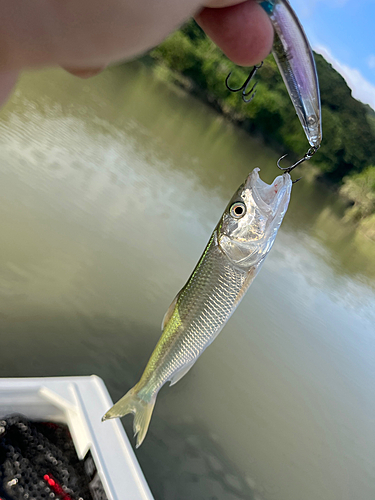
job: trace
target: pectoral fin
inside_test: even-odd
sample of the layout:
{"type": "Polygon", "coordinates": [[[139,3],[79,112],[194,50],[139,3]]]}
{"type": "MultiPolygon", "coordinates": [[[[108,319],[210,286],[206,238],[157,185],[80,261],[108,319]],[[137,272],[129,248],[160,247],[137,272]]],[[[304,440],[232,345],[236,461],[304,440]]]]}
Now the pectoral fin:
{"type": "Polygon", "coordinates": [[[241,288],[241,289],[235,301],[235,306],[237,307],[246,293],[248,289],[252,282],[255,278],[260,269],[260,266],[254,266],[250,268],[241,288]]]}

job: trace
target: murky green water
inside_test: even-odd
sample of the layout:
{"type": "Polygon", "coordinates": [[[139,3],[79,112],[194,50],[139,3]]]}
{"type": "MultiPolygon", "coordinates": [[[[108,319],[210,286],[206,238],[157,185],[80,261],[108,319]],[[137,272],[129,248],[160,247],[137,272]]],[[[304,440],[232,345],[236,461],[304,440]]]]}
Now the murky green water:
{"type": "MultiPolygon", "coordinates": [[[[159,336],[161,320],[172,299],[187,279],[230,196],[251,169],[260,165],[262,177],[269,182],[276,175],[275,154],[232,127],[200,103],[154,79],[146,69],[133,65],[111,70],[86,83],[56,70],[24,76],[14,97],[0,115],[0,329],[1,335],[0,376],[44,376],[96,374],[104,379],[114,399],[123,395],[138,379],[159,336]]],[[[291,206],[274,247],[254,285],[221,335],[180,383],[160,393],[148,437],[137,454],[156,500],[353,500],[373,500],[375,496],[375,244],[361,238],[341,222],[342,205],[325,188],[302,181],[295,186],[291,206]]],[[[132,419],[124,419],[128,431],[132,419]]]]}

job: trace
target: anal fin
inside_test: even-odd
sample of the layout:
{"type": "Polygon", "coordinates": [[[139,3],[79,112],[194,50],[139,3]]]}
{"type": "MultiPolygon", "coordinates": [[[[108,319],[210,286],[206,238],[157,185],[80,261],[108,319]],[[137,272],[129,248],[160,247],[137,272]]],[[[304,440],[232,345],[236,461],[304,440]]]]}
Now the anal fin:
{"type": "Polygon", "coordinates": [[[194,364],[196,360],[194,360],[189,362],[176,372],[173,374],[170,380],[170,386],[171,386],[177,383],[182,377],[186,375],[189,370],[191,369],[194,364]]]}

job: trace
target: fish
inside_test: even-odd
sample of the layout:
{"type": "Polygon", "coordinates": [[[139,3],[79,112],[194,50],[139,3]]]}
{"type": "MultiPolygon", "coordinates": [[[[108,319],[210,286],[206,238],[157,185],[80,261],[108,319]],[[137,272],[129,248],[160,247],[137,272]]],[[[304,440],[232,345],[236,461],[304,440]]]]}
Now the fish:
{"type": "Polygon", "coordinates": [[[102,421],[123,416],[129,413],[134,413],[133,429],[137,448],[141,445],[146,435],[158,392],[165,383],[170,382],[171,386],[178,382],[192,367],[202,353],[215,339],[234,312],[257,275],[275,240],[278,231],[288,207],[291,193],[292,181],[289,173],[277,176],[270,186],[259,178],[259,168],[255,168],[249,175],[233,196],[213,232],[203,253],[189,279],[172,302],[164,317],[162,324],[162,334],[138,383],[103,416],[102,421]]]}
{"type": "Polygon", "coordinates": [[[310,153],[318,149],[322,140],[322,125],[320,92],[317,72],[313,52],[299,19],[287,0],[258,0],[258,2],[268,15],[274,28],[274,40],[272,52],[306,136],[310,145],[314,149],[310,153]]]}

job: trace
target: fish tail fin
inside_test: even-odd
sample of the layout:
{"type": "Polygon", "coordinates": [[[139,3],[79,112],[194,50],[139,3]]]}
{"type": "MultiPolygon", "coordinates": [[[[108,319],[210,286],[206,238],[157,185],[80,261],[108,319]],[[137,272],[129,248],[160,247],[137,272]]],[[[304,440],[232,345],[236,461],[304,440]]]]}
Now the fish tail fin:
{"type": "Polygon", "coordinates": [[[103,416],[102,421],[110,419],[124,416],[130,413],[134,414],[133,428],[134,434],[136,437],[136,448],[138,448],[142,443],[146,435],[149,425],[156,400],[156,396],[152,398],[149,402],[145,401],[137,392],[137,386],[135,386],[122,398],[103,416]]]}

